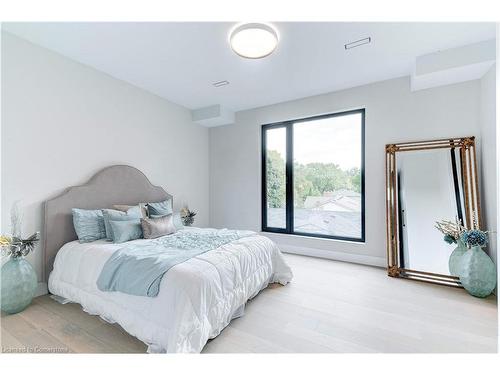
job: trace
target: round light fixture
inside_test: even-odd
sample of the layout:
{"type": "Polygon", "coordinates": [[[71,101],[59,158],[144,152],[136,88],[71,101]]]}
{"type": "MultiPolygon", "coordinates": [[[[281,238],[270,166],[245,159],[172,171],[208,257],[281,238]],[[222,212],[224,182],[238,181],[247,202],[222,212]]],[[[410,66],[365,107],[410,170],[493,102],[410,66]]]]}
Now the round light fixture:
{"type": "Polygon", "coordinates": [[[231,47],[235,53],[244,58],[257,59],[265,57],[271,54],[275,49],[279,40],[277,31],[271,26],[267,24],[257,23],[248,23],[246,24],[241,24],[234,28],[230,34],[229,41],[231,47]]]}

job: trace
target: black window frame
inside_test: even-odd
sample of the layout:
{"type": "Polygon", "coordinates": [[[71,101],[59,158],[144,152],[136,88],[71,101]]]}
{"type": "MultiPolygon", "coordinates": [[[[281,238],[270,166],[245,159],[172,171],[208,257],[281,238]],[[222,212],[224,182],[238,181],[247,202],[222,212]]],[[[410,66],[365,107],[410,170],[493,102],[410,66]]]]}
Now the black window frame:
{"type": "Polygon", "coordinates": [[[261,169],[262,173],[261,180],[261,227],[263,232],[288,234],[309,237],[322,238],[365,243],[365,135],[365,108],[320,115],[304,118],[289,120],[261,125],[261,169]],[[294,230],[293,183],[293,124],[303,122],[343,116],[354,114],[361,114],[361,202],[361,237],[353,237],[337,236],[314,233],[298,232],[294,230]],[[267,157],[266,152],[266,135],[268,130],[278,128],[286,128],[286,165],[285,169],[286,193],[285,203],[286,209],[286,228],[267,227],[267,180],[266,161],[267,157]]]}

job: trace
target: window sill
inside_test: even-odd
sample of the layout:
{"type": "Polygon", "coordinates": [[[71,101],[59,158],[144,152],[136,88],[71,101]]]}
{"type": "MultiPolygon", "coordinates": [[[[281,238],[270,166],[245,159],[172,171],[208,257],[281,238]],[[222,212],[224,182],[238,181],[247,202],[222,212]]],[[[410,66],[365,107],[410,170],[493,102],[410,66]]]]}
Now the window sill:
{"type": "Polygon", "coordinates": [[[370,248],[366,246],[366,242],[355,242],[336,239],[311,237],[293,234],[279,233],[261,231],[259,233],[273,241],[283,253],[295,254],[320,258],[347,262],[385,268],[387,264],[385,253],[378,255],[374,255],[370,248]]]}

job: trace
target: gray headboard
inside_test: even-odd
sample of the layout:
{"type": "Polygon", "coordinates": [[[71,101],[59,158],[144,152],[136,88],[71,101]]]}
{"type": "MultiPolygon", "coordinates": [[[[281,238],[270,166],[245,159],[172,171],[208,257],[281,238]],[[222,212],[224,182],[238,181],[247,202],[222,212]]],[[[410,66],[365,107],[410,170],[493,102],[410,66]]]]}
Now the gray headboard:
{"type": "Polygon", "coordinates": [[[116,165],[105,168],[93,176],[86,184],[69,188],[58,196],[45,202],[44,209],[45,213],[44,218],[43,246],[44,260],[44,280],[47,281],[49,275],[52,270],[55,257],[59,249],[66,243],[77,239],[72,220],[72,208],[94,209],[109,208],[116,204],[134,205],[139,203],[160,201],[173,197],[162,188],[153,185],[143,173],[134,167],[123,165],[116,165]]]}

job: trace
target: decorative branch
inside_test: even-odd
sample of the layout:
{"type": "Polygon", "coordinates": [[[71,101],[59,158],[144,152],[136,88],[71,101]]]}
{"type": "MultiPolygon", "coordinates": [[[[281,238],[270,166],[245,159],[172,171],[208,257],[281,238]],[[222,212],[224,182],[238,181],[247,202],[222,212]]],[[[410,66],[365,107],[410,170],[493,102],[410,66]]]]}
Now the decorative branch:
{"type": "Polygon", "coordinates": [[[36,232],[27,238],[22,240],[21,227],[22,229],[22,212],[20,206],[20,201],[16,201],[11,208],[11,226],[12,236],[6,236],[4,235],[0,236],[0,240],[1,256],[10,256],[13,258],[24,257],[34,250],[36,245],[40,239],[40,233],[36,232]]]}
{"type": "Polygon", "coordinates": [[[455,217],[455,222],[450,221],[446,220],[437,221],[435,227],[437,229],[444,234],[444,240],[450,244],[455,243],[459,240],[461,235],[466,231],[466,228],[462,225],[461,220],[457,217],[455,217]]]}

